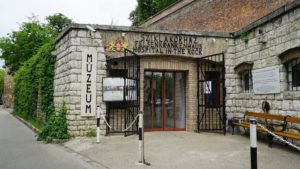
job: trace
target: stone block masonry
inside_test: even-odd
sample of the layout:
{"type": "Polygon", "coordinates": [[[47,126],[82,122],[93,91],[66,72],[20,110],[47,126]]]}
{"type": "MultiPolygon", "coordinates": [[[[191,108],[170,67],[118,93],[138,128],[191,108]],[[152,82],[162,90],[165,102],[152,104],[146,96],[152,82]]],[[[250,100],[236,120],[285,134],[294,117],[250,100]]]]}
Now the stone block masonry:
{"type": "Polygon", "coordinates": [[[287,84],[287,74],[285,65],[278,56],[286,51],[300,46],[300,7],[290,10],[290,11],[250,30],[246,30],[245,37],[241,37],[236,39],[230,44],[229,51],[226,55],[226,86],[227,90],[226,109],[229,118],[237,115],[246,111],[251,111],[262,112],[261,107],[262,101],[267,100],[271,105],[271,109],[270,113],[275,114],[290,115],[300,117],[300,107],[299,105],[300,91],[289,91],[287,84]],[[252,62],[253,66],[252,70],[255,70],[278,65],[280,73],[280,93],[276,94],[254,94],[253,92],[247,93],[243,93],[241,90],[241,82],[239,74],[234,69],[235,67],[244,62],[252,62]],[[263,32],[262,36],[266,43],[259,43],[257,37],[261,31],[263,32]]]}
{"type": "Polygon", "coordinates": [[[13,106],[13,80],[12,76],[8,74],[8,70],[5,70],[4,83],[2,99],[3,105],[6,108],[12,108],[13,106]]]}
{"type": "MultiPolygon", "coordinates": [[[[59,109],[64,102],[68,110],[67,115],[68,131],[71,136],[84,136],[88,132],[96,128],[96,118],[93,116],[89,117],[81,116],[81,97],[82,75],[82,55],[84,51],[95,51],[97,60],[96,81],[96,104],[100,106],[104,113],[106,111],[106,107],[102,100],[102,77],[106,76],[105,66],[106,62],[104,51],[104,48],[102,44],[102,38],[100,32],[93,32],[86,30],[77,29],[75,30],[73,29],[68,32],[61,40],[57,42],[56,47],[55,79],[54,80],[54,100],[55,108],[59,109]]],[[[103,126],[101,129],[101,134],[106,134],[106,130],[103,126]]],[[[101,121],[101,125],[104,125],[103,121],[101,121]]]]}
{"type": "MultiPolygon", "coordinates": [[[[186,80],[186,110],[185,127],[187,131],[195,131],[196,127],[197,111],[197,100],[196,62],[195,58],[216,53],[227,50],[227,42],[226,38],[230,38],[230,35],[225,33],[201,33],[194,32],[184,33],[180,31],[167,31],[159,30],[155,31],[126,27],[115,27],[96,25],[91,25],[98,31],[94,32],[87,31],[86,25],[74,24],[57,38],[56,47],[55,84],[54,99],[56,110],[65,102],[68,109],[67,117],[69,133],[73,136],[84,136],[89,131],[96,128],[96,120],[92,113],[88,118],[86,113],[82,111],[84,107],[95,111],[92,104],[87,104],[82,107],[83,103],[90,102],[90,98],[96,95],[96,105],[100,105],[104,113],[106,109],[105,103],[102,102],[102,80],[106,75],[106,59],[124,57],[124,48],[134,51],[141,57],[140,82],[140,96],[141,110],[143,110],[144,80],[144,70],[152,70],[181,71],[185,72],[186,80]],[[88,79],[93,74],[88,71],[96,64],[97,66],[96,71],[96,92],[92,92],[93,86],[88,79]],[[91,58],[85,58],[90,55],[89,51],[93,51],[93,55],[97,55],[97,63],[92,63],[91,58]],[[158,50],[145,50],[154,48],[158,50]],[[180,50],[181,53],[175,52],[180,50]],[[88,99],[83,98],[88,96],[88,99]]],[[[101,121],[102,134],[106,134],[104,122],[101,121]]]]}

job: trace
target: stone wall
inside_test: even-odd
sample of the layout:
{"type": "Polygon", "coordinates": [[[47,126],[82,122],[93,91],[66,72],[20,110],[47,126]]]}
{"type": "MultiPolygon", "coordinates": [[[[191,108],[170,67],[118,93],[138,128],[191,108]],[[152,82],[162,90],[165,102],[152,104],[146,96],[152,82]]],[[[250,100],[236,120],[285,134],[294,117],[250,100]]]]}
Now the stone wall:
{"type": "Polygon", "coordinates": [[[7,70],[5,71],[4,82],[4,86],[3,93],[2,97],[3,105],[5,108],[12,108],[13,106],[13,80],[12,76],[7,73],[9,71],[7,70]]]}
{"type": "Polygon", "coordinates": [[[228,52],[226,54],[226,87],[227,91],[226,106],[226,111],[229,118],[235,115],[235,116],[246,111],[251,111],[262,112],[261,107],[261,103],[266,99],[271,105],[271,109],[270,113],[275,114],[289,115],[293,116],[300,117],[300,91],[288,91],[287,84],[287,75],[285,67],[278,56],[288,50],[300,46],[300,7],[292,10],[259,26],[245,32],[241,33],[241,36],[235,40],[230,40],[228,52]],[[280,70],[280,82],[281,92],[278,94],[263,94],[259,95],[252,92],[248,93],[242,93],[239,76],[234,69],[235,67],[244,62],[253,62],[253,70],[278,65],[280,70]],[[258,43],[257,36],[262,33],[262,38],[265,43],[258,43]]]}
{"type": "MultiPolygon", "coordinates": [[[[64,102],[68,110],[66,114],[68,126],[68,130],[71,136],[82,136],[93,129],[96,129],[96,121],[95,117],[81,117],[81,102],[82,62],[82,52],[89,49],[96,50],[97,54],[97,93],[96,91],[97,99],[97,103],[102,109],[105,113],[106,107],[102,100],[102,77],[106,76],[105,66],[106,60],[104,53],[104,49],[102,43],[102,38],[100,32],[93,32],[86,30],[75,29],[77,30],[71,30],[59,40],[56,44],[56,53],[55,51],[56,59],[55,68],[54,91],[54,100],[55,108],[59,109],[64,102]]],[[[102,124],[102,134],[105,134],[105,128],[102,124]]],[[[99,123],[103,124],[103,120],[99,123]]]]}

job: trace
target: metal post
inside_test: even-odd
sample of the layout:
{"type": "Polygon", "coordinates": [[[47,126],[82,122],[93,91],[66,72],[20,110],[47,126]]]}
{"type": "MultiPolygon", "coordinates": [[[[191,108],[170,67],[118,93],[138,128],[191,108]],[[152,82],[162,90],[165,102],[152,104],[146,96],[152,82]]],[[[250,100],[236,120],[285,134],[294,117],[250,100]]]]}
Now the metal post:
{"type": "Polygon", "coordinates": [[[97,106],[96,117],[97,115],[97,143],[101,142],[100,141],[100,106],[97,106]]]}
{"type": "Polygon", "coordinates": [[[251,159],[251,169],[257,169],[257,139],[256,126],[257,122],[256,119],[250,119],[250,143],[251,159]]]}
{"type": "Polygon", "coordinates": [[[145,164],[144,153],[144,134],[143,119],[143,114],[141,111],[139,114],[138,132],[139,138],[139,152],[140,156],[139,163],[145,164]]]}

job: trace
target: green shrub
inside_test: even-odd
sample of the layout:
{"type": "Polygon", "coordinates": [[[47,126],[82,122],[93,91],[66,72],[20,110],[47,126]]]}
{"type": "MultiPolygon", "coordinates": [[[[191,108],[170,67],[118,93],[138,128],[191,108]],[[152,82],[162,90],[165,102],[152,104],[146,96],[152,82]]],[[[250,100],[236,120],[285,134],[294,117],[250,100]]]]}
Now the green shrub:
{"type": "Polygon", "coordinates": [[[46,142],[49,142],[53,140],[54,139],[68,139],[69,137],[69,135],[67,129],[66,116],[67,110],[65,105],[63,104],[60,110],[54,114],[51,115],[46,126],[45,127],[42,131],[42,132],[38,134],[38,140],[42,140],[46,142]]]}

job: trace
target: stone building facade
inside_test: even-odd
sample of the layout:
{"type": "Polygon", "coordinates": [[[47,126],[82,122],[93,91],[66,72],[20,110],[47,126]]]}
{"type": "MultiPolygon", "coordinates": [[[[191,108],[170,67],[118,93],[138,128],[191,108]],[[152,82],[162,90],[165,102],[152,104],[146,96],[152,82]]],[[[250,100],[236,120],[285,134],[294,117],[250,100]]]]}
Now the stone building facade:
{"type": "MultiPolygon", "coordinates": [[[[102,79],[107,76],[107,70],[106,66],[108,58],[115,58],[124,57],[123,49],[119,51],[111,48],[113,43],[119,40],[126,45],[127,48],[132,50],[140,56],[140,93],[141,103],[144,102],[144,71],[150,70],[177,71],[185,72],[186,80],[185,85],[186,109],[186,126],[183,128],[189,131],[194,131],[196,127],[196,79],[196,63],[194,59],[202,55],[209,55],[222,51],[226,51],[228,47],[226,37],[231,37],[227,33],[213,33],[209,34],[205,33],[169,31],[149,31],[141,29],[122,27],[112,27],[96,25],[91,25],[97,32],[93,32],[87,29],[86,25],[75,24],[68,29],[57,39],[55,55],[57,57],[55,73],[55,80],[54,99],[55,107],[59,108],[64,102],[68,109],[67,119],[69,132],[73,136],[77,136],[84,135],[96,126],[95,116],[86,116],[82,115],[82,95],[83,77],[82,72],[83,64],[83,60],[82,56],[85,51],[96,51],[97,65],[97,72],[95,81],[96,87],[96,105],[100,105],[101,108],[105,113],[106,105],[102,97],[102,79]],[[189,53],[187,49],[182,52],[174,50],[167,52],[166,47],[162,47],[159,51],[153,50],[145,51],[139,42],[145,41],[147,36],[158,37],[164,40],[172,38],[187,38],[200,45],[197,51],[189,53]]],[[[103,135],[107,129],[102,125],[103,135]]],[[[141,104],[140,110],[144,109],[143,104],[141,104]]],[[[93,114],[96,110],[93,107],[93,114]]],[[[101,124],[104,124],[102,120],[101,124]]]]}
{"type": "MultiPolygon", "coordinates": [[[[300,1],[285,1],[262,1],[271,4],[267,10],[258,12],[255,23],[251,21],[240,23],[238,28],[225,29],[219,33],[221,29],[211,33],[194,31],[192,24],[190,31],[176,30],[158,30],[128,27],[75,24],[65,30],[56,40],[56,64],[54,86],[54,102],[57,109],[64,103],[68,109],[67,117],[69,133],[73,136],[82,136],[97,126],[95,118],[96,106],[100,106],[106,116],[107,104],[103,99],[103,81],[108,75],[108,61],[114,58],[124,58],[124,48],[132,51],[140,57],[139,81],[140,87],[140,110],[145,112],[150,111],[152,118],[146,119],[154,125],[159,122],[158,128],[150,127],[151,131],[162,130],[175,130],[195,131],[199,126],[199,99],[203,99],[207,107],[213,107],[210,103],[224,101],[226,109],[227,120],[233,116],[243,115],[244,111],[254,111],[261,112],[261,102],[268,101],[271,105],[271,113],[300,117],[300,83],[295,72],[299,72],[300,56],[300,1]],[[199,78],[199,59],[219,53],[224,54],[225,60],[225,86],[222,86],[221,81],[217,81],[199,78]],[[226,89],[226,99],[215,99],[220,95],[210,96],[213,86],[224,87],[223,89],[213,89],[219,92],[226,89]],[[175,112],[170,114],[174,120],[174,126],[169,127],[163,121],[170,117],[168,111],[175,112]],[[179,122],[176,112],[182,110],[183,114],[179,122]],[[153,118],[153,114],[157,111],[162,112],[157,119],[153,118]],[[269,76],[274,77],[270,84],[265,77],[269,76]],[[176,88],[178,84],[183,92],[179,93],[176,88]],[[179,85],[178,79],[183,79],[183,85],[179,85]],[[176,104],[176,100],[183,104],[169,107],[176,104]],[[183,127],[175,127],[183,121],[183,127]],[[198,97],[202,90],[203,97],[198,97]],[[269,86],[263,86],[267,82],[269,86]],[[159,90],[158,94],[153,90],[159,90]],[[167,89],[172,86],[172,90],[167,89]],[[157,97],[162,92],[162,96],[157,97]]],[[[182,18],[181,9],[188,7],[194,1],[187,1],[176,9],[176,5],[167,8],[173,11],[167,15],[163,15],[164,11],[156,16],[160,19],[154,17],[145,23],[150,23],[156,28],[160,28],[160,22],[168,22],[173,25],[173,17],[182,18]]],[[[209,70],[214,73],[208,72],[207,76],[215,76],[217,61],[211,62],[206,60],[209,70]]],[[[102,119],[101,123],[102,134],[106,134],[107,130],[102,119]]],[[[207,22],[215,22],[209,18],[207,22]]],[[[215,110],[209,112],[215,114],[215,110]]],[[[197,30],[202,30],[200,26],[197,30]]],[[[210,1],[206,3],[214,3],[210,1]]]]}
{"type": "Polygon", "coordinates": [[[300,117],[300,93],[299,89],[292,89],[290,84],[288,82],[289,80],[287,63],[300,57],[300,53],[299,49],[300,45],[300,9],[296,3],[293,5],[287,6],[280,11],[277,11],[259,20],[253,24],[236,33],[239,37],[235,39],[228,49],[226,67],[227,101],[226,106],[229,118],[232,113],[242,113],[246,111],[252,111],[261,112],[261,103],[265,100],[269,102],[271,106],[271,113],[300,117]],[[250,71],[277,66],[279,67],[280,92],[269,94],[254,94],[253,89],[248,92],[243,91],[241,83],[241,71],[238,70],[241,66],[250,71]],[[250,62],[251,67],[247,67],[250,62]]]}
{"type": "MultiPolygon", "coordinates": [[[[100,32],[93,33],[89,34],[88,31],[84,30],[79,31],[77,30],[72,30],[59,41],[56,45],[56,49],[55,53],[56,57],[55,72],[54,87],[55,85],[54,94],[54,100],[55,108],[58,109],[64,104],[66,105],[68,111],[67,115],[68,127],[69,133],[73,136],[81,136],[91,129],[94,129],[96,124],[95,117],[88,117],[84,118],[80,115],[81,113],[81,95],[82,63],[81,65],[82,57],[82,51],[87,50],[95,50],[97,54],[97,77],[96,82],[99,87],[101,87],[102,76],[106,76],[105,67],[106,60],[105,62],[104,48],[102,45],[102,41],[100,32]]],[[[97,105],[101,106],[104,110],[106,105],[100,102],[101,98],[101,88],[97,88],[97,105]]]]}

